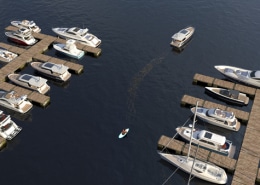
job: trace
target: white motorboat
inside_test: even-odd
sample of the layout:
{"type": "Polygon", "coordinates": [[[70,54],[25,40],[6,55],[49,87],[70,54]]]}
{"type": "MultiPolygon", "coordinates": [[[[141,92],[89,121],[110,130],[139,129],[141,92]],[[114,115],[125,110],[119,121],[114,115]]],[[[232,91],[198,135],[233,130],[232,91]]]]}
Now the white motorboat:
{"type": "Polygon", "coordinates": [[[15,122],[11,119],[10,115],[6,115],[1,109],[0,112],[0,136],[8,140],[10,140],[14,138],[22,129],[21,127],[17,126],[15,122]]]}
{"type": "Polygon", "coordinates": [[[5,34],[8,38],[14,42],[15,42],[22,45],[32,45],[36,43],[37,41],[32,35],[30,30],[29,29],[21,28],[19,30],[15,31],[11,31],[5,32],[5,34]]]}
{"type": "Polygon", "coordinates": [[[34,21],[26,20],[26,19],[21,21],[19,20],[15,21],[11,21],[11,25],[12,25],[19,28],[26,28],[32,31],[37,33],[41,31],[41,29],[36,24],[34,21]]]}
{"type": "Polygon", "coordinates": [[[227,140],[225,136],[222,136],[206,130],[201,130],[195,129],[193,130],[193,134],[191,135],[192,131],[191,133],[192,128],[188,127],[177,127],[176,130],[179,135],[184,139],[189,142],[192,135],[192,143],[196,145],[198,145],[205,148],[216,152],[230,157],[233,158],[235,149],[235,146],[233,146],[231,141],[227,140]]]}
{"type": "Polygon", "coordinates": [[[238,82],[255,87],[260,88],[260,70],[249,70],[241,68],[230,66],[223,65],[219,65],[214,67],[225,76],[229,79],[233,81],[238,82]]]}
{"type": "Polygon", "coordinates": [[[70,68],[62,64],[57,64],[49,62],[41,63],[43,62],[32,62],[31,65],[35,70],[43,75],[44,75],[48,77],[56,80],[65,82],[66,81],[71,77],[71,73],[69,73],[68,69],[70,68]]]}
{"type": "Polygon", "coordinates": [[[172,37],[172,40],[170,44],[175,47],[181,49],[192,37],[195,31],[195,28],[191,26],[187,27],[174,34],[172,37]]]}
{"type": "Polygon", "coordinates": [[[196,177],[212,183],[221,184],[226,184],[227,182],[227,175],[224,169],[221,168],[211,163],[206,162],[187,156],[176,155],[159,152],[158,152],[162,159],[163,159],[177,167],[178,167],[185,172],[189,174],[191,173],[192,175],[196,177]]]}
{"type": "MultiPolygon", "coordinates": [[[[230,112],[222,110],[218,108],[209,108],[198,107],[197,110],[196,115],[202,120],[213,125],[214,125],[231,130],[236,131],[238,131],[240,128],[240,123],[235,116],[233,112],[230,112]]],[[[195,107],[194,107],[190,109],[193,114],[195,113],[195,107]]]]}
{"type": "Polygon", "coordinates": [[[3,49],[0,48],[0,60],[4,62],[10,62],[11,61],[18,56],[18,55],[14,53],[7,50],[3,49]]]}
{"type": "Polygon", "coordinates": [[[24,113],[28,112],[33,106],[31,102],[27,100],[27,95],[21,95],[14,91],[10,91],[0,90],[0,105],[7,108],[11,109],[17,112],[24,113]]]}
{"type": "Polygon", "coordinates": [[[21,86],[38,92],[42,94],[43,94],[47,93],[50,89],[50,87],[47,83],[47,79],[41,77],[28,74],[15,74],[13,73],[8,75],[9,80],[10,80],[14,83],[21,86]]]}
{"type": "Polygon", "coordinates": [[[75,42],[75,40],[71,39],[70,39],[66,41],[66,44],[59,43],[55,44],[53,44],[54,49],[70,57],[78,59],[82,58],[84,56],[85,52],[82,50],[77,49],[75,42]]]}
{"type": "Polygon", "coordinates": [[[224,100],[225,101],[235,104],[243,105],[247,105],[249,102],[249,97],[247,95],[236,90],[232,90],[223,88],[211,87],[205,87],[208,93],[209,92],[214,95],[217,95],[217,97],[224,100]]]}
{"type": "MultiPolygon", "coordinates": [[[[192,157],[190,157],[191,139],[190,137],[190,139],[189,148],[187,156],[176,155],[159,152],[158,153],[161,157],[163,159],[181,169],[185,172],[190,174],[191,177],[191,175],[204,180],[210,182],[218,184],[226,184],[228,179],[225,170],[211,163],[205,162],[192,157]]],[[[195,113],[193,121],[193,125],[191,130],[193,133],[194,123],[195,125],[196,114],[197,110],[195,113]]],[[[190,134],[193,135],[193,134],[194,133],[190,134]]]]}
{"type": "Polygon", "coordinates": [[[88,32],[89,31],[88,28],[82,29],[77,27],[74,27],[70,28],[52,28],[53,31],[59,36],[66,39],[72,39],[77,41],[83,44],[93,47],[97,47],[101,44],[101,40],[94,35],[88,32]]]}

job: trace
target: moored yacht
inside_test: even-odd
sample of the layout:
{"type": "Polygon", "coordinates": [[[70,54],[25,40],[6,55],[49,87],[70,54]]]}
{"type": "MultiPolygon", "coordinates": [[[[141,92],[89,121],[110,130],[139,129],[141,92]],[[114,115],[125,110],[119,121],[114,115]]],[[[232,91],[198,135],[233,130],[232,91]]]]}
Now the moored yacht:
{"type": "Polygon", "coordinates": [[[4,138],[8,140],[10,140],[14,138],[22,129],[21,127],[17,126],[15,122],[11,119],[10,115],[6,115],[1,109],[0,111],[0,135],[4,138]]]}
{"type": "Polygon", "coordinates": [[[174,34],[172,37],[172,40],[170,44],[175,47],[181,49],[192,37],[195,31],[195,28],[191,26],[187,27],[174,34]]]}
{"type": "Polygon", "coordinates": [[[82,58],[84,56],[85,52],[82,50],[77,49],[75,42],[75,40],[71,39],[70,39],[66,41],[66,44],[59,43],[53,44],[54,49],[70,57],[78,59],[82,58]]]}
{"type": "MultiPolygon", "coordinates": [[[[240,127],[241,124],[240,123],[235,116],[233,112],[225,111],[218,108],[210,108],[198,107],[197,110],[196,115],[202,120],[213,125],[214,125],[231,130],[236,131],[238,131],[240,127]]],[[[190,109],[193,114],[195,113],[195,107],[194,107],[190,109]]]]}
{"type": "Polygon", "coordinates": [[[227,140],[225,136],[222,136],[206,130],[202,130],[194,129],[192,133],[192,128],[188,127],[177,127],[176,130],[179,135],[184,139],[187,141],[193,140],[190,142],[193,142],[192,143],[208,149],[216,152],[230,157],[233,158],[235,150],[235,146],[233,146],[231,141],[227,140]]]}
{"type": "Polygon", "coordinates": [[[10,62],[11,61],[18,56],[17,54],[4,49],[1,49],[0,47],[0,60],[4,62],[10,62]]]}
{"type": "Polygon", "coordinates": [[[57,27],[59,28],[52,28],[53,32],[54,32],[59,36],[66,39],[72,39],[77,41],[80,43],[93,47],[97,47],[101,44],[101,40],[97,37],[91,33],[89,32],[88,28],[83,29],[81,28],[76,27],[66,28],[61,28],[57,27]]]}
{"type": "Polygon", "coordinates": [[[43,78],[39,76],[36,76],[28,74],[18,74],[12,73],[8,75],[9,80],[10,80],[14,83],[21,86],[38,92],[42,94],[43,94],[47,93],[50,89],[50,87],[47,83],[47,79],[43,78]]]}
{"type": "Polygon", "coordinates": [[[35,70],[43,75],[56,80],[60,81],[65,82],[69,80],[71,76],[71,73],[67,70],[70,68],[62,64],[57,64],[50,62],[44,62],[46,63],[38,62],[31,62],[31,65],[35,70]]]}
{"type": "Polygon", "coordinates": [[[223,65],[219,65],[214,67],[225,76],[229,79],[233,81],[256,87],[259,88],[260,88],[260,70],[250,70],[236,67],[223,65]]]}
{"type": "Polygon", "coordinates": [[[228,89],[215,87],[205,87],[206,91],[212,94],[221,99],[230,103],[241,105],[247,105],[249,102],[249,98],[246,94],[242,93],[237,90],[228,89]]]}
{"type": "Polygon", "coordinates": [[[9,109],[11,109],[17,112],[21,113],[25,113],[29,111],[33,106],[31,102],[27,100],[27,95],[21,95],[14,91],[10,91],[0,90],[0,105],[9,109]]]}
{"type": "Polygon", "coordinates": [[[40,26],[37,26],[35,22],[31,20],[32,21],[28,20],[24,19],[26,20],[19,21],[21,20],[11,21],[11,25],[12,25],[19,28],[26,28],[32,31],[37,33],[41,31],[42,30],[38,27],[40,26]]]}
{"type": "Polygon", "coordinates": [[[28,46],[31,45],[35,44],[37,41],[32,35],[30,30],[29,29],[21,28],[19,30],[15,31],[9,31],[5,32],[5,34],[8,38],[14,42],[18,43],[19,44],[28,46]]]}

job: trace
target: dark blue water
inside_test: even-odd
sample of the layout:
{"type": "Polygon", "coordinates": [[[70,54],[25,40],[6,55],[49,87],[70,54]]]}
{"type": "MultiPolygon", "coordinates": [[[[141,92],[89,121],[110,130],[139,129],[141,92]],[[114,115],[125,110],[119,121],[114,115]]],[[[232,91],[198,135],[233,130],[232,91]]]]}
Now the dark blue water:
{"type": "MultiPolygon", "coordinates": [[[[189,108],[180,106],[182,96],[186,94],[225,105],[226,104],[205,94],[204,87],[191,84],[195,72],[217,78],[224,79],[222,75],[214,69],[214,65],[230,65],[250,69],[259,69],[260,16],[260,1],[226,1],[222,0],[210,2],[205,0],[191,1],[167,0],[125,0],[103,1],[99,0],[51,1],[31,1],[27,0],[15,1],[5,1],[1,0],[0,25],[2,29],[0,36],[0,42],[9,43],[4,34],[4,28],[10,25],[10,21],[26,19],[33,20],[41,27],[42,33],[55,36],[51,29],[53,27],[86,27],[102,40],[102,55],[97,58],[87,56],[76,62],[84,66],[84,72],[79,75],[73,74],[69,83],[63,86],[50,82],[51,90],[49,94],[51,98],[51,104],[45,108],[35,106],[29,115],[23,116],[17,116],[13,113],[13,119],[18,125],[23,127],[23,131],[0,152],[0,162],[1,184],[10,185],[53,185],[66,184],[116,185],[163,184],[176,168],[161,159],[157,153],[157,142],[162,134],[171,137],[176,133],[175,128],[183,124],[191,115],[189,108]],[[196,28],[194,38],[181,53],[176,52],[170,47],[171,35],[190,24],[196,28]],[[126,138],[119,140],[117,136],[124,127],[129,127],[130,131],[126,138]]],[[[237,159],[245,130],[245,124],[237,133],[218,128],[205,125],[207,129],[224,135],[237,145],[237,159]]],[[[188,178],[187,174],[179,170],[165,183],[182,185],[187,184],[188,178]]],[[[190,183],[196,185],[210,183],[194,178],[190,183]]],[[[250,111],[252,106],[252,100],[247,107],[233,107],[246,111],[250,111]]],[[[62,57],[51,49],[45,53],[52,56],[62,57]]],[[[22,72],[34,72],[30,67],[26,67],[22,72]]],[[[232,180],[232,174],[228,174],[228,185],[232,180]]],[[[197,126],[204,127],[204,124],[199,122],[197,126]]]]}

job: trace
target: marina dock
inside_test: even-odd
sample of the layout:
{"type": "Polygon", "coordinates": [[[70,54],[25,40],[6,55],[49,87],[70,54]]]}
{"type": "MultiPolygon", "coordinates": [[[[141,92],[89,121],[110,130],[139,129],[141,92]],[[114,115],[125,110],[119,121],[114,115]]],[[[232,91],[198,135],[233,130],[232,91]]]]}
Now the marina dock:
{"type": "MultiPolygon", "coordinates": [[[[203,84],[209,86],[221,87],[226,88],[238,90],[248,95],[253,99],[253,103],[251,111],[247,112],[211,102],[188,95],[184,95],[181,101],[181,105],[185,106],[189,105],[195,106],[197,101],[199,101],[199,105],[207,108],[218,107],[224,110],[231,111],[235,113],[236,117],[246,124],[246,129],[243,140],[239,155],[237,160],[200,148],[197,153],[196,158],[203,160],[208,161],[217,165],[223,168],[227,171],[233,174],[232,185],[255,185],[256,183],[260,183],[260,170],[259,166],[260,152],[260,146],[257,139],[260,134],[260,115],[258,111],[260,108],[260,89],[258,89],[234,83],[228,81],[222,80],[199,74],[195,74],[193,81],[196,84],[203,84]]],[[[188,145],[181,141],[163,135],[159,138],[157,147],[161,149],[164,148],[169,151],[178,154],[187,155],[187,149],[188,145]]],[[[197,146],[192,146],[191,150],[191,154],[194,158],[197,146]]]]}
{"type": "MultiPolygon", "coordinates": [[[[8,50],[14,53],[18,54],[18,56],[10,62],[5,64],[0,70],[0,89],[6,90],[8,91],[13,90],[21,94],[26,94],[29,100],[39,105],[44,107],[50,103],[50,97],[39,93],[38,92],[29,90],[6,82],[8,74],[21,70],[27,66],[29,62],[35,61],[46,62],[50,62],[58,64],[63,64],[69,67],[69,71],[75,74],[79,74],[83,72],[83,65],[64,60],[54,57],[49,56],[44,54],[43,53],[51,47],[53,43],[65,43],[66,40],[56,37],[47,35],[40,33],[33,33],[33,36],[39,41],[28,49],[22,48],[4,43],[0,43],[0,47],[8,50]]],[[[96,57],[101,54],[101,48],[95,48],[81,44],[77,43],[77,48],[83,50],[88,54],[94,55],[96,57]]],[[[4,28],[9,31],[16,31],[18,28],[11,26],[4,28]]]]}

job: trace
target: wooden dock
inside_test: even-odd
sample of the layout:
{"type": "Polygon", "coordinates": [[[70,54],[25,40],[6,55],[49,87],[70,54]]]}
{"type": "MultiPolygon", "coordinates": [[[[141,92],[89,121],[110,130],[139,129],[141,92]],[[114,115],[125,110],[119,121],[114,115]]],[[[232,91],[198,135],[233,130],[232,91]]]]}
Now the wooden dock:
{"type": "MultiPolygon", "coordinates": [[[[225,88],[234,89],[244,93],[250,96],[253,100],[253,105],[250,113],[222,105],[211,102],[198,98],[188,95],[184,95],[181,100],[181,105],[186,106],[196,106],[196,102],[199,101],[199,106],[209,108],[218,107],[224,110],[231,111],[236,115],[236,117],[246,124],[246,129],[243,140],[240,152],[237,160],[203,149],[199,148],[196,158],[208,161],[217,165],[225,169],[233,174],[232,185],[255,185],[256,183],[260,183],[260,170],[259,166],[260,152],[260,146],[257,139],[260,135],[260,115],[258,110],[260,109],[260,89],[250,87],[239,84],[233,83],[228,81],[222,80],[199,74],[195,74],[194,77],[193,82],[197,84],[203,84],[209,86],[221,87],[225,88]]],[[[187,151],[188,145],[181,141],[171,138],[162,135],[159,140],[157,145],[159,149],[166,148],[166,151],[172,152],[178,154],[187,155],[187,151]]],[[[194,151],[196,151],[197,146],[192,146],[192,150],[191,154],[194,158],[194,151]]]]}
{"type": "MultiPolygon", "coordinates": [[[[8,50],[14,53],[18,54],[18,56],[10,62],[3,66],[0,70],[0,89],[8,91],[13,90],[21,94],[26,94],[30,101],[44,107],[50,103],[50,97],[47,96],[34,91],[29,90],[6,82],[8,74],[13,73],[19,70],[19,71],[26,67],[29,63],[33,61],[48,62],[65,65],[69,67],[69,71],[76,74],[79,74],[83,72],[83,65],[78,64],[70,61],[63,60],[43,54],[43,52],[52,47],[52,43],[65,43],[66,40],[56,37],[47,35],[40,33],[33,33],[33,36],[39,41],[28,49],[26,49],[0,42],[0,47],[8,50]]],[[[101,48],[95,48],[81,44],[77,43],[78,48],[97,57],[101,54],[101,48]]],[[[9,31],[16,31],[18,28],[11,26],[4,28],[9,31]]]]}
{"type": "Polygon", "coordinates": [[[7,143],[6,139],[0,136],[0,150],[1,150],[5,147],[7,143]]]}

